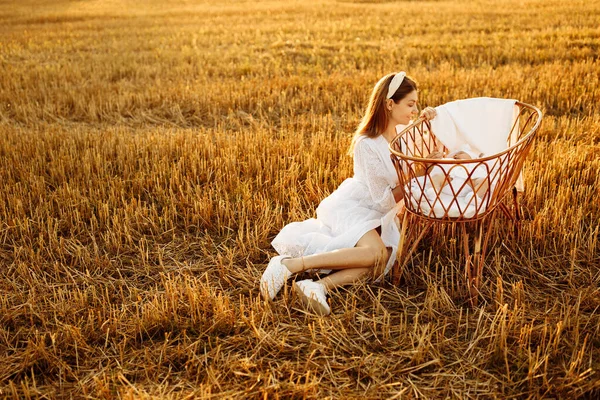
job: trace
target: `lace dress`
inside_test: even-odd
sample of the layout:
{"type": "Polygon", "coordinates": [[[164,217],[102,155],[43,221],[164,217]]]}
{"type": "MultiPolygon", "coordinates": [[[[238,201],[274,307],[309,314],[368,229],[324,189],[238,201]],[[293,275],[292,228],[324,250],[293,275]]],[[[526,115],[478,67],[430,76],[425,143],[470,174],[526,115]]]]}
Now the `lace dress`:
{"type": "Polygon", "coordinates": [[[271,243],[278,253],[297,257],[322,253],[344,248],[353,248],[364,233],[381,226],[381,237],[385,245],[392,250],[384,272],[386,275],[395,261],[399,238],[398,219],[396,215],[400,206],[395,202],[392,189],[398,185],[398,178],[390,158],[388,143],[382,135],[375,138],[361,137],[356,144],[354,151],[354,176],[345,180],[338,188],[320,203],[316,211],[316,217],[300,222],[293,222],[285,226],[271,243]]]}

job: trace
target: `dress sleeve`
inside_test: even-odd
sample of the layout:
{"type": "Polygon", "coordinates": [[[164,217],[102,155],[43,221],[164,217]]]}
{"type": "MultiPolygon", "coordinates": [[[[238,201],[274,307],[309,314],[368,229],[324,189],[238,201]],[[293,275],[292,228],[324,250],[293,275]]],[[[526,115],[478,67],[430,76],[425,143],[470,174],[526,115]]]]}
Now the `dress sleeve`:
{"type": "Polygon", "coordinates": [[[391,186],[385,176],[386,167],[381,159],[375,151],[362,139],[356,146],[354,155],[356,167],[361,169],[366,181],[372,201],[384,209],[392,209],[396,204],[391,186]]]}

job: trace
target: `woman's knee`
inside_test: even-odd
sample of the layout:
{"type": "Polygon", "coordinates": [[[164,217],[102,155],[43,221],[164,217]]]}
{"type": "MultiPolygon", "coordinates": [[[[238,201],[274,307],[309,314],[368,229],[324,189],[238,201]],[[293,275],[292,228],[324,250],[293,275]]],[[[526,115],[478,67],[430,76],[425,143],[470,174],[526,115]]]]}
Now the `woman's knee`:
{"type": "Polygon", "coordinates": [[[388,251],[382,241],[381,243],[369,247],[371,259],[371,266],[377,269],[381,267],[386,264],[388,256],[388,251]]]}
{"type": "Polygon", "coordinates": [[[357,247],[361,247],[367,249],[369,253],[369,263],[370,267],[376,269],[383,268],[387,262],[388,256],[388,251],[379,234],[377,234],[376,229],[368,232],[358,241],[357,247]]]}

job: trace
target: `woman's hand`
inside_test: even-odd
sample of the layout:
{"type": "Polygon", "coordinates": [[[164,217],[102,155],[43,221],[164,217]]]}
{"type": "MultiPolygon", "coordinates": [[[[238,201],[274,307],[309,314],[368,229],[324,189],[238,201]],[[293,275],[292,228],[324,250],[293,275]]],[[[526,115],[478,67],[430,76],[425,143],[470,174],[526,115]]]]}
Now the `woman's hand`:
{"type": "Polygon", "coordinates": [[[432,120],[437,114],[436,110],[432,107],[427,107],[423,110],[422,111],[420,117],[424,117],[426,121],[427,120],[432,120]]]}

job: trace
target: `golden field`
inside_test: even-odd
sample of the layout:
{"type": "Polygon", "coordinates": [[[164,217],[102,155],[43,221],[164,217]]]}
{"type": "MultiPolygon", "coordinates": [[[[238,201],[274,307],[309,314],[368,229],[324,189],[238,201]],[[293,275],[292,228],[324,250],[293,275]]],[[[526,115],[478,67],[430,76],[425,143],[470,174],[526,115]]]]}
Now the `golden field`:
{"type": "Polygon", "coordinates": [[[592,1],[521,0],[425,1],[157,1],[0,1],[0,397],[17,398],[597,398],[600,387],[600,3],[592,1]],[[312,217],[318,202],[352,174],[352,161],[345,153],[374,83],[385,73],[404,69],[419,81],[423,108],[462,98],[483,96],[513,98],[540,107],[546,115],[524,168],[526,190],[519,203],[526,218],[517,237],[507,219],[499,218],[491,239],[479,305],[470,307],[463,279],[463,262],[451,237],[423,241],[397,288],[388,281],[342,289],[331,293],[332,316],[322,318],[306,313],[288,290],[271,304],[259,300],[258,280],[273,251],[269,242],[286,223],[312,217]]]}

